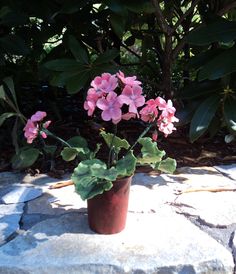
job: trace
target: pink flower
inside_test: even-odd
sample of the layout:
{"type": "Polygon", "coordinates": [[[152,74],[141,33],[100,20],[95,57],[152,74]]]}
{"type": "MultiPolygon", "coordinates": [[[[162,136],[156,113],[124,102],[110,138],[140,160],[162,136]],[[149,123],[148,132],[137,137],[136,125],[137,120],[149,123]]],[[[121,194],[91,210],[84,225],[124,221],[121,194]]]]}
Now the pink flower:
{"type": "Polygon", "coordinates": [[[121,104],[125,104],[129,106],[129,112],[133,113],[138,114],[137,108],[143,106],[145,102],[145,99],[143,95],[142,94],[142,88],[139,86],[133,86],[132,88],[128,85],[126,85],[122,92],[122,93],[119,97],[119,101],[121,104]]]}
{"type": "Polygon", "coordinates": [[[141,82],[136,80],[136,76],[129,77],[125,77],[124,73],[120,71],[118,71],[120,72],[116,74],[117,76],[121,81],[124,85],[128,85],[132,87],[136,85],[141,85],[141,82]]]}
{"type": "Polygon", "coordinates": [[[119,98],[115,92],[111,91],[112,92],[109,92],[106,98],[102,98],[98,99],[97,103],[97,107],[103,110],[101,116],[104,121],[107,121],[112,120],[113,123],[116,124],[121,120],[122,116],[122,114],[121,109],[122,105],[119,101],[119,98]]]}
{"type": "Polygon", "coordinates": [[[37,122],[43,120],[47,115],[47,113],[46,112],[38,111],[33,115],[31,117],[31,121],[33,122],[37,122]]]}
{"type": "Polygon", "coordinates": [[[42,137],[43,138],[47,138],[47,134],[42,130],[42,132],[40,129],[41,127],[46,129],[50,125],[51,121],[47,121],[40,127],[38,123],[39,122],[45,118],[47,114],[46,112],[38,111],[33,115],[32,114],[31,119],[28,119],[26,124],[23,130],[24,131],[24,135],[27,140],[27,143],[31,144],[33,141],[33,140],[37,138],[37,137],[39,133],[42,137]]]}
{"type": "Polygon", "coordinates": [[[37,139],[38,131],[38,127],[37,123],[32,122],[32,120],[30,119],[28,119],[26,124],[23,130],[25,131],[24,135],[27,139],[27,143],[31,144],[36,137],[37,139]]]}
{"type": "Polygon", "coordinates": [[[100,76],[97,76],[91,83],[91,85],[97,92],[108,93],[111,91],[114,91],[118,84],[118,80],[116,76],[117,75],[112,75],[109,73],[104,73],[100,76]]]}
{"type": "Polygon", "coordinates": [[[84,109],[87,110],[88,110],[88,116],[92,116],[96,107],[97,100],[101,97],[99,93],[97,92],[96,91],[94,88],[90,88],[88,91],[87,97],[85,102],[84,103],[84,109]]]}
{"type": "Polygon", "coordinates": [[[155,100],[153,99],[151,99],[146,102],[146,106],[140,111],[141,117],[142,120],[146,122],[151,122],[155,121],[156,117],[157,119],[158,114],[157,105],[155,100]]]}
{"type": "Polygon", "coordinates": [[[156,103],[160,110],[163,110],[162,115],[167,116],[170,114],[174,115],[176,110],[173,106],[172,101],[170,100],[167,101],[167,104],[166,102],[163,98],[159,97],[158,96],[155,100],[156,103]]]}
{"type": "Polygon", "coordinates": [[[153,141],[157,141],[158,135],[157,129],[156,131],[155,129],[152,135],[152,139],[153,141]]]}
{"type": "Polygon", "coordinates": [[[125,120],[131,120],[129,119],[134,118],[137,116],[135,115],[137,114],[133,113],[128,112],[128,113],[122,115],[122,119],[125,120]]]}
{"type": "Polygon", "coordinates": [[[173,130],[177,130],[176,129],[174,126],[173,122],[177,122],[180,120],[174,116],[170,115],[168,117],[161,115],[160,116],[157,122],[158,127],[159,131],[163,132],[166,138],[169,134],[171,134],[173,130]]]}

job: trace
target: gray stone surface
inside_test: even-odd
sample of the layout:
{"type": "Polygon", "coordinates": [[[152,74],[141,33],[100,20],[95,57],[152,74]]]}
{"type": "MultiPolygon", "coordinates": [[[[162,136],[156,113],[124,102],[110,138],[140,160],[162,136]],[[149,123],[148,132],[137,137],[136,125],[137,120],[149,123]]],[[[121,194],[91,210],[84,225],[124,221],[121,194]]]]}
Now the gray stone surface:
{"type": "Polygon", "coordinates": [[[99,273],[175,273],[188,274],[199,273],[233,273],[234,264],[231,253],[218,243],[203,232],[182,216],[178,215],[166,207],[157,214],[129,214],[126,228],[123,232],[113,235],[101,235],[95,234],[88,228],[86,215],[81,215],[74,213],[70,213],[58,218],[43,221],[24,234],[19,236],[0,248],[0,273],[36,273],[54,273],[99,273]]]}
{"type": "Polygon", "coordinates": [[[2,205],[1,203],[0,208],[0,245],[4,244],[7,239],[15,232],[19,229],[19,222],[21,218],[23,211],[24,204],[22,203],[20,204],[2,205]]]}
{"type": "Polygon", "coordinates": [[[2,202],[6,204],[10,204],[28,202],[26,201],[32,200],[42,195],[42,190],[38,188],[32,187],[18,186],[14,186],[9,188],[9,192],[1,197],[2,202]]]}
{"type": "MultiPolygon", "coordinates": [[[[236,181],[236,164],[231,164],[233,165],[223,165],[215,166],[216,169],[226,175],[231,178],[231,179],[236,181]]],[[[235,183],[236,185],[236,182],[235,183]]]]}
{"type": "Polygon", "coordinates": [[[179,211],[190,215],[199,216],[201,220],[210,225],[217,227],[217,226],[222,227],[228,226],[236,223],[236,192],[220,192],[216,193],[206,192],[195,192],[193,193],[188,193],[180,195],[175,201],[179,211]]]}

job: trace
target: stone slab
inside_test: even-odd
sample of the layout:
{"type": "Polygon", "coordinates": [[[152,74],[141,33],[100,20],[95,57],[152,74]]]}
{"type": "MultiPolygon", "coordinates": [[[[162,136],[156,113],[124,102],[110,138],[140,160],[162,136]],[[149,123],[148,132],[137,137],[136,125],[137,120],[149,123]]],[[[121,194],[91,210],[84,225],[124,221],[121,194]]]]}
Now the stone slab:
{"type": "Polygon", "coordinates": [[[215,166],[213,167],[217,169],[217,170],[231,178],[231,179],[236,181],[236,164],[233,164],[229,165],[223,165],[215,166]]]}
{"type": "Polygon", "coordinates": [[[102,235],[96,234],[89,229],[86,215],[74,213],[69,213],[62,216],[39,223],[26,232],[0,248],[0,273],[48,274],[77,273],[83,274],[132,273],[163,273],[167,274],[174,273],[184,274],[217,273],[233,273],[234,265],[231,253],[218,243],[203,232],[182,216],[178,215],[167,207],[161,209],[158,214],[128,214],[126,230],[114,235],[102,235]]]}
{"type": "Polygon", "coordinates": [[[209,192],[194,192],[192,193],[186,193],[181,195],[175,200],[175,204],[177,207],[177,211],[180,212],[196,216],[199,216],[201,220],[208,224],[216,227],[220,227],[236,224],[236,192],[219,192],[215,193],[209,192]]]}
{"type": "Polygon", "coordinates": [[[0,206],[0,245],[4,244],[7,239],[15,232],[19,229],[19,222],[21,218],[23,211],[24,204],[22,202],[21,204],[1,205],[0,206]]]}
{"type": "Polygon", "coordinates": [[[8,193],[1,197],[1,201],[2,199],[3,203],[8,204],[21,203],[26,202],[30,200],[32,200],[42,195],[42,190],[38,188],[33,187],[17,186],[12,186],[11,188],[10,186],[8,193]]]}

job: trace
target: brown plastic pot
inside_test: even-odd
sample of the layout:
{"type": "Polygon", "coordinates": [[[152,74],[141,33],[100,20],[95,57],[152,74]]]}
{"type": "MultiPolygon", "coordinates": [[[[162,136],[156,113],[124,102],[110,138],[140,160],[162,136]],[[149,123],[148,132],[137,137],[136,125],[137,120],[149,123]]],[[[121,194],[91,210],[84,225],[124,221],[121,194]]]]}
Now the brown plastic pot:
{"type": "Polygon", "coordinates": [[[88,210],[88,220],[90,228],[94,231],[100,234],[114,234],[122,231],[125,227],[128,207],[129,193],[132,176],[127,178],[118,179],[114,182],[112,189],[94,197],[94,198],[87,200],[88,210]]]}

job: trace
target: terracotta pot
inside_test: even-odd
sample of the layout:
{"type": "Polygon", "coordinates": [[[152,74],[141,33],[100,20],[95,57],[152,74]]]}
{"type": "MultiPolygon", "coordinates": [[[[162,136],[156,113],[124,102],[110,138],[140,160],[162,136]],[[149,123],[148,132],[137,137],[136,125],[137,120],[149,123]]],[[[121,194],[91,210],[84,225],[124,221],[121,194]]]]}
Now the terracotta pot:
{"type": "Polygon", "coordinates": [[[127,178],[118,179],[114,182],[112,189],[94,197],[94,198],[87,200],[88,210],[88,220],[90,228],[94,231],[101,234],[114,234],[122,231],[125,227],[128,207],[129,193],[132,176],[127,178]]]}

